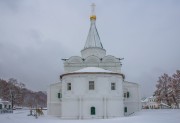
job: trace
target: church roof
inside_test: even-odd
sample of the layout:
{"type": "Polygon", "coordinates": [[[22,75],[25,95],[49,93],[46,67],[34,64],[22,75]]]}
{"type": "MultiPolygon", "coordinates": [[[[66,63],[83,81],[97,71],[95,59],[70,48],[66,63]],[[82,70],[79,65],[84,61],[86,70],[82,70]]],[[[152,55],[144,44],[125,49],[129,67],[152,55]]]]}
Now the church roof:
{"type": "Polygon", "coordinates": [[[116,73],[114,72],[100,68],[96,67],[85,67],[87,68],[83,68],[79,70],[72,72],[75,73],[88,72],[96,72],[109,73],[116,73]]]}
{"type": "Polygon", "coordinates": [[[83,68],[79,70],[73,72],[67,73],[63,73],[65,74],[60,75],[61,80],[63,76],[75,74],[108,74],[117,75],[121,75],[123,78],[124,80],[125,76],[123,74],[111,71],[96,67],[87,67],[83,68]]]}
{"type": "Polygon", "coordinates": [[[100,40],[100,39],[96,26],[95,21],[96,23],[96,16],[94,17],[95,16],[91,16],[90,19],[91,23],[89,31],[86,42],[84,48],[84,49],[89,48],[95,47],[102,48],[103,48],[102,44],[100,40]],[[95,18],[92,18],[93,17],[95,18]]]}

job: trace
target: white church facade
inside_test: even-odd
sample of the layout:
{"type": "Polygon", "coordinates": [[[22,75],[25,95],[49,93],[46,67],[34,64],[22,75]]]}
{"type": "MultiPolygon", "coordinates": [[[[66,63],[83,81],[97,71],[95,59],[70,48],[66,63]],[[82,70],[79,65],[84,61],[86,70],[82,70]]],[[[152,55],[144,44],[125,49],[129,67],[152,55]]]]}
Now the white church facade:
{"type": "Polygon", "coordinates": [[[48,100],[47,104],[48,108],[48,114],[61,117],[63,119],[76,119],[107,118],[121,117],[127,115],[131,114],[141,109],[140,95],[139,90],[139,86],[137,83],[129,82],[125,81],[125,75],[121,71],[121,59],[115,57],[111,55],[106,55],[106,51],[103,47],[96,27],[96,15],[92,14],[90,17],[91,24],[87,39],[84,47],[81,51],[81,56],[73,56],[68,59],[63,59],[64,63],[64,74],[60,75],[60,82],[56,83],[50,85],[48,89],[48,100]]]}

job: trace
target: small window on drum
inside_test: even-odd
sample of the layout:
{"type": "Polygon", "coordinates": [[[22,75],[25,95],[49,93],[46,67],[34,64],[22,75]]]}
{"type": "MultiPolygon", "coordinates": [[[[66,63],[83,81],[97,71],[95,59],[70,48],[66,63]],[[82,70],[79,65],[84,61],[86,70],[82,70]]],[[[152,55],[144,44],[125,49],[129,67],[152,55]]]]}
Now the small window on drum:
{"type": "Polygon", "coordinates": [[[71,83],[67,83],[67,90],[71,90],[71,83]]]}
{"type": "Polygon", "coordinates": [[[116,83],[111,83],[111,90],[116,90],[116,83]]]}
{"type": "Polygon", "coordinates": [[[89,81],[89,90],[94,90],[95,88],[94,81],[89,81]]]}

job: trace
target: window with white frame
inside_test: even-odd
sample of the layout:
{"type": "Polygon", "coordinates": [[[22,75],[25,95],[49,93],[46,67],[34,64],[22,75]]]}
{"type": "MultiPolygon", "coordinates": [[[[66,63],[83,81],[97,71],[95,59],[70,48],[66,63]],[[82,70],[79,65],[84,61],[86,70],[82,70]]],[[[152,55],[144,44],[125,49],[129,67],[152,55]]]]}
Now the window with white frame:
{"type": "Polygon", "coordinates": [[[69,90],[70,92],[71,88],[71,83],[67,83],[67,90],[69,90]]]}
{"type": "Polygon", "coordinates": [[[131,97],[130,96],[130,93],[128,91],[127,93],[127,98],[131,97]]]}
{"type": "Polygon", "coordinates": [[[124,93],[124,98],[129,98],[130,97],[130,93],[129,92],[125,92],[127,93],[124,93]]]}
{"type": "Polygon", "coordinates": [[[116,83],[111,83],[111,90],[116,90],[116,83]]]}
{"type": "Polygon", "coordinates": [[[58,98],[62,98],[62,94],[60,93],[58,93],[58,98]]]}
{"type": "Polygon", "coordinates": [[[124,94],[124,98],[126,98],[127,97],[125,92],[124,94]]]}
{"type": "Polygon", "coordinates": [[[94,81],[89,81],[89,90],[94,90],[95,88],[94,81]]]}

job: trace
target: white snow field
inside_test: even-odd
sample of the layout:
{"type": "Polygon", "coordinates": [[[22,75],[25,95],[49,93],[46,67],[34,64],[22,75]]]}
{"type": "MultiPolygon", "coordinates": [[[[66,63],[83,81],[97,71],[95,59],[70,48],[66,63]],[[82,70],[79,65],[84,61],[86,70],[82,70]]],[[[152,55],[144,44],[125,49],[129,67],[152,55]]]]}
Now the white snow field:
{"type": "Polygon", "coordinates": [[[34,116],[26,116],[30,113],[29,112],[28,110],[17,110],[10,114],[0,114],[0,123],[180,123],[180,109],[163,109],[159,110],[156,109],[152,110],[143,110],[132,115],[127,117],[123,117],[111,119],[99,119],[81,120],[63,120],[58,117],[50,116],[46,115],[46,111],[44,116],[41,116],[36,119],[34,116]]]}

